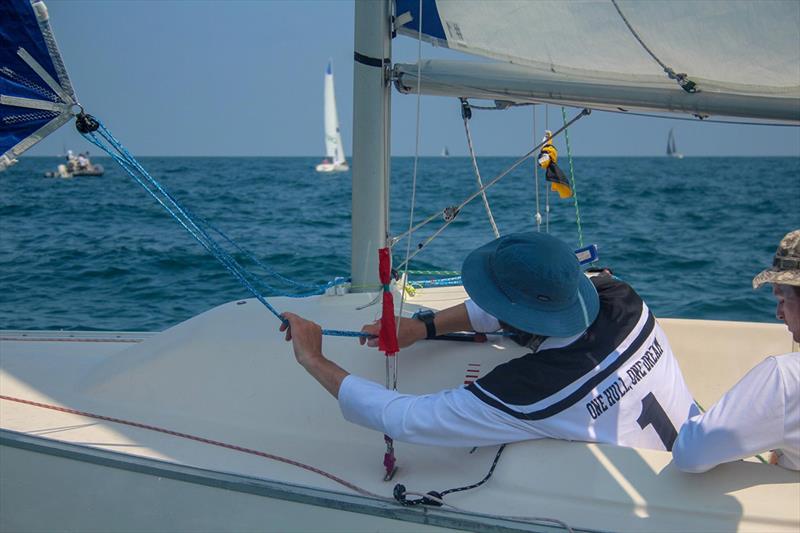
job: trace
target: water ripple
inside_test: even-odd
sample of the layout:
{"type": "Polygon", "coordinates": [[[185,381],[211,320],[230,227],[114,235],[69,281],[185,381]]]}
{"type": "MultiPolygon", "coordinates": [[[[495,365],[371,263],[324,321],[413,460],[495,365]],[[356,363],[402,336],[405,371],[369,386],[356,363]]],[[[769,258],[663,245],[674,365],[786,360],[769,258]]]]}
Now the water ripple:
{"type": "MultiPolygon", "coordinates": [[[[103,178],[45,179],[41,174],[59,164],[58,158],[25,158],[0,176],[0,328],[55,329],[160,330],[224,302],[248,296],[247,292],[148,196],[108,159],[96,158],[108,170],[103,178]]],[[[658,316],[761,321],[774,321],[774,307],[768,290],[751,291],[750,278],[768,263],[782,234],[800,225],[800,158],[688,158],[678,161],[661,158],[575,158],[575,171],[585,241],[599,244],[602,263],[635,286],[658,316]]],[[[348,274],[350,262],[351,173],[322,176],[313,171],[317,158],[147,158],[141,161],[184,204],[236,240],[273,269],[297,281],[317,284],[348,274]]],[[[422,158],[419,168],[415,221],[459,203],[477,187],[469,158],[422,158]]],[[[455,222],[413,262],[412,268],[458,270],[468,251],[493,238],[484,208],[478,200],[465,207],[455,222]]],[[[503,233],[533,229],[537,195],[531,165],[522,165],[487,192],[497,223],[503,233]]],[[[391,229],[395,235],[407,229],[413,159],[396,157],[392,162],[391,229]]],[[[549,195],[551,232],[578,247],[573,200],[561,200],[541,188],[539,211],[543,213],[549,195]]],[[[478,159],[485,183],[515,160],[491,157],[478,159]]],[[[412,250],[444,222],[438,218],[412,238],[412,250]]],[[[396,248],[396,257],[404,256],[406,240],[396,248]]],[[[289,287],[275,282],[281,292],[289,287]]]]}

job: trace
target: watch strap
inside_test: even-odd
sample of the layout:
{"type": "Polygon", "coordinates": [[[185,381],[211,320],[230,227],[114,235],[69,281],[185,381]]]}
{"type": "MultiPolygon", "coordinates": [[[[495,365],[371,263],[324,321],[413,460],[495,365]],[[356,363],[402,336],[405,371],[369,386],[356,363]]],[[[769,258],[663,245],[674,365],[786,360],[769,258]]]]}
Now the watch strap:
{"type": "Polygon", "coordinates": [[[434,321],[435,314],[429,310],[416,313],[415,318],[421,321],[425,324],[426,328],[426,339],[432,339],[437,336],[436,329],[434,321]]]}

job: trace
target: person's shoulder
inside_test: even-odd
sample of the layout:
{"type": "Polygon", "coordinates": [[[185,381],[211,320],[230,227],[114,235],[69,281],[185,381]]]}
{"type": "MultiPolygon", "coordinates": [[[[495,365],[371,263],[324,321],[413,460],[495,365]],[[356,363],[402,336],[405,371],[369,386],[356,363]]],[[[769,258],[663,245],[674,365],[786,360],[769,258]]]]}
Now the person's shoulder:
{"type": "Polygon", "coordinates": [[[762,364],[766,363],[771,360],[770,367],[776,371],[778,371],[795,383],[800,381],[800,352],[792,352],[784,354],[768,357],[762,364]]]}
{"type": "Polygon", "coordinates": [[[800,352],[790,352],[785,354],[768,356],[754,368],[763,367],[773,370],[794,369],[800,362],[800,352]]]}
{"type": "Polygon", "coordinates": [[[594,275],[590,275],[590,280],[597,291],[602,303],[605,301],[610,302],[620,300],[625,301],[634,300],[640,302],[641,298],[631,285],[611,274],[603,273],[594,275]]]}
{"type": "Polygon", "coordinates": [[[626,282],[616,276],[608,269],[604,269],[600,271],[594,270],[587,270],[585,274],[596,288],[605,287],[620,286],[631,287],[626,282]]]}
{"type": "Polygon", "coordinates": [[[800,376],[800,366],[797,358],[800,354],[793,353],[783,355],[769,356],[750,369],[732,389],[739,391],[747,390],[751,394],[757,395],[761,397],[773,396],[778,397],[788,390],[798,389],[797,383],[800,376]]]}

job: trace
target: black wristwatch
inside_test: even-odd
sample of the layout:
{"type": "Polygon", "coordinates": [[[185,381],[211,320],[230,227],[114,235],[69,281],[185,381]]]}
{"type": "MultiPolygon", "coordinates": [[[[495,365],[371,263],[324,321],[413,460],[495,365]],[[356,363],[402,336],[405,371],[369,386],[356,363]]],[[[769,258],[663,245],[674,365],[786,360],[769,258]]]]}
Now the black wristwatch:
{"type": "Polygon", "coordinates": [[[432,310],[426,309],[425,310],[421,310],[414,314],[413,317],[421,321],[425,324],[427,333],[426,339],[434,339],[437,335],[434,320],[435,314],[432,310]]]}

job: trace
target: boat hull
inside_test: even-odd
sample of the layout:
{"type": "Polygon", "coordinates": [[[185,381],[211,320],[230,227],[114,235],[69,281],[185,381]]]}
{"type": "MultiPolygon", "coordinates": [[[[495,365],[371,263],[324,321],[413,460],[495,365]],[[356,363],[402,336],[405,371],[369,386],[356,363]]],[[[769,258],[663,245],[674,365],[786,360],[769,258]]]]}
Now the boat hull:
{"type": "Polygon", "coordinates": [[[404,531],[527,531],[531,525],[507,520],[403,507],[381,500],[327,491],[240,475],[205,470],[197,468],[0,431],[0,460],[4,466],[0,478],[0,508],[7,511],[0,514],[0,531],[72,531],[95,532],[134,531],[339,531],[343,532],[404,531]]]}
{"type": "MultiPolygon", "coordinates": [[[[383,435],[343,421],[336,402],[297,365],[272,316],[253,299],[227,303],[158,334],[9,332],[0,333],[0,422],[4,430],[0,436],[1,530],[183,530],[204,529],[269,530],[273,514],[277,530],[403,530],[404,526],[476,530],[518,527],[512,521],[499,528],[490,515],[551,517],[577,528],[612,531],[716,530],[797,531],[800,520],[800,474],[753,461],[723,465],[704,475],[683,474],[673,466],[670,453],[541,439],[507,446],[491,479],[479,489],[447,495],[446,501],[467,511],[452,511],[451,522],[431,522],[430,517],[442,510],[412,511],[423,514],[397,515],[407,509],[390,501],[395,482],[421,493],[473,484],[485,476],[498,448],[434,448],[395,442],[399,469],[391,483],[382,481],[383,435]],[[295,500],[297,486],[331,496],[325,503],[295,500]],[[255,495],[243,488],[268,486],[285,492],[255,495]],[[333,478],[358,486],[376,497],[366,496],[333,478]],[[363,507],[342,508],[342,501],[356,502],[363,507]],[[387,504],[379,512],[369,507],[375,501],[387,504]],[[233,476],[237,484],[221,485],[226,476],[233,476]]],[[[662,320],[689,387],[707,407],[762,357],[792,350],[791,338],[780,325],[686,320],[662,320]]],[[[482,375],[500,362],[520,355],[511,341],[495,338],[486,343],[422,342],[399,353],[399,390],[415,395],[463,384],[477,364],[482,375]]],[[[376,294],[342,294],[301,299],[273,298],[276,308],[301,314],[334,329],[351,329],[374,319],[380,306],[368,306],[376,294]]],[[[353,373],[381,382],[385,375],[384,356],[349,339],[325,338],[325,354],[353,373]]],[[[440,309],[465,299],[461,286],[421,290],[405,304],[404,315],[423,306],[440,309]]]]}
{"type": "Polygon", "coordinates": [[[58,166],[57,171],[44,173],[46,177],[71,178],[81,176],[102,176],[104,173],[104,167],[100,165],[93,165],[88,168],[80,170],[69,171],[64,164],[58,166]]]}
{"type": "Polygon", "coordinates": [[[329,163],[320,163],[315,167],[317,172],[325,173],[340,172],[344,172],[350,170],[349,166],[345,163],[340,165],[329,163]]]}

